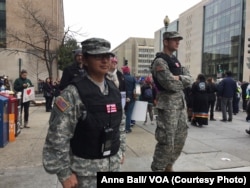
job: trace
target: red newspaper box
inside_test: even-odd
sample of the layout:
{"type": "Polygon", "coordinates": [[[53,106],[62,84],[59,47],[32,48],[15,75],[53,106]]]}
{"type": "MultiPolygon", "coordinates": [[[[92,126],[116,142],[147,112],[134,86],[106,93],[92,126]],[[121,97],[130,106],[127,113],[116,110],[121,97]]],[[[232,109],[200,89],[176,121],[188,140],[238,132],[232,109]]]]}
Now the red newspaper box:
{"type": "Polygon", "coordinates": [[[8,138],[9,142],[15,141],[15,137],[20,133],[20,128],[17,127],[17,123],[18,107],[18,101],[16,97],[15,97],[11,94],[3,92],[0,92],[0,95],[4,97],[8,98],[8,116],[9,120],[8,131],[9,133],[8,138]]]}

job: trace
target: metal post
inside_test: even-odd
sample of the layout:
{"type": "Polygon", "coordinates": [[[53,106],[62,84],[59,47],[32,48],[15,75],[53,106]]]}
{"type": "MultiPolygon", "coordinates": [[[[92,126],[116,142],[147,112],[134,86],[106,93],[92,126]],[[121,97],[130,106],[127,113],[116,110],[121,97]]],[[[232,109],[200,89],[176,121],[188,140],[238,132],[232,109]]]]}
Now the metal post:
{"type": "Polygon", "coordinates": [[[19,58],[19,71],[18,76],[21,72],[21,66],[22,60],[23,59],[19,58]]]}

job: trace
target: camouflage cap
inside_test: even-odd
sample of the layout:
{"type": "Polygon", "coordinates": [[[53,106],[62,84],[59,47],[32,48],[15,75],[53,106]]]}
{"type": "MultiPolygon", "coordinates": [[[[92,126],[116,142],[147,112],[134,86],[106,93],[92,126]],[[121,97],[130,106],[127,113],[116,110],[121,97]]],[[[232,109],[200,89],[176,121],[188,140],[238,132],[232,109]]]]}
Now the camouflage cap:
{"type": "Polygon", "coordinates": [[[111,46],[110,42],[104,39],[100,38],[91,38],[86,40],[81,43],[82,47],[82,51],[84,55],[84,53],[95,55],[96,54],[109,54],[113,56],[116,56],[111,52],[109,51],[111,47],[111,46]]]}
{"type": "Polygon", "coordinates": [[[74,49],[76,50],[72,50],[72,52],[74,56],[81,55],[82,55],[82,49],[74,49]]]}
{"type": "Polygon", "coordinates": [[[180,38],[181,41],[183,38],[179,33],[175,31],[170,31],[172,32],[164,32],[163,37],[164,39],[179,38],[180,38]]]}

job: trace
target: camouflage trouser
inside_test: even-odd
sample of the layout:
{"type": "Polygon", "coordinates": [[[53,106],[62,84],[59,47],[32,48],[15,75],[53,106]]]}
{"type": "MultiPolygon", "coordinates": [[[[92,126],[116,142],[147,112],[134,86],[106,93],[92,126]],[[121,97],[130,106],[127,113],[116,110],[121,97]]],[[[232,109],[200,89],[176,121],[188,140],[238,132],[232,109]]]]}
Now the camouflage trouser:
{"type": "Polygon", "coordinates": [[[97,177],[95,176],[77,176],[78,182],[78,187],[76,188],[96,188],[97,186],[97,177]]]}
{"type": "Polygon", "coordinates": [[[187,134],[187,114],[186,109],[178,110],[166,110],[158,109],[158,112],[157,125],[155,133],[155,137],[157,141],[155,148],[153,159],[151,166],[152,171],[164,171],[166,166],[169,165],[173,165],[180,155],[186,140],[187,134]]]}

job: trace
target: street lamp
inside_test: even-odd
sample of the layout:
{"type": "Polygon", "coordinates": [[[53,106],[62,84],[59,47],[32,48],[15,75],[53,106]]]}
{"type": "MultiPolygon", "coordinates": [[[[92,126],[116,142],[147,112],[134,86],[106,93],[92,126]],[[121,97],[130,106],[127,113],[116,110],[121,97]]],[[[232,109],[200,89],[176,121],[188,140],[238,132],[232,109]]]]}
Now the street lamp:
{"type": "Polygon", "coordinates": [[[169,20],[168,16],[165,16],[164,20],[163,20],[165,28],[165,33],[167,30],[168,26],[170,22],[170,18],[169,20]]]}
{"type": "Polygon", "coordinates": [[[170,18],[169,20],[168,16],[164,16],[166,17],[163,19],[164,26],[164,30],[163,27],[160,31],[160,41],[159,45],[160,49],[161,50],[163,46],[162,47],[163,43],[162,45],[163,37],[164,32],[166,32],[169,24],[170,22],[170,18]]]}

